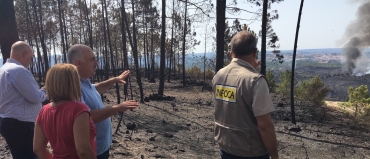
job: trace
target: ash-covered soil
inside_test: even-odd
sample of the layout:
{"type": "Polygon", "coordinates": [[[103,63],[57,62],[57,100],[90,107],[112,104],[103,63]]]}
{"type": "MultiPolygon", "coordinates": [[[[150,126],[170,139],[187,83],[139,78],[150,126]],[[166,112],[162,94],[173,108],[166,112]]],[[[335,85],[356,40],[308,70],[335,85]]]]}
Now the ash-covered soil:
{"type": "MultiPolygon", "coordinates": [[[[152,100],[141,105],[136,109],[132,111],[126,111],[123,116],[123,121],[119,129],[118,133],[113,135],[114,140],[110,152],[111,158],[129,158],[138,159],[157,158],[192,159],[196,158],[203,159],[209,159],[220,158],[219,150],[213,139],[213,97],[209,89],[201,92],[202,86],[189,86],[183,87],[179,81],[175,81],[171,83],[165,83],[165,89],[164,94],[175,98],[174,100],[156,101],[152,100]],[[132,129],[132,122],[136,125],[134,130],[128,130],[127,125],[132,129]]],[[[315,106],[307,104],[296,104],[296,115],[297,125],[291,124],[290,109],[290,104],[276,106],[282,100],[272,94],[276,107],[276,111],[272,115],[275,125],[279,146],[279,152],[280,158],[311,158],[324,159],[328,158],[359,159],[365,159],[370,158],[370,128],[360,128],[353,125],[352,117],[336,110],[325,106],[315,106]]],[[[144,93],[146,97],[157,92],[158,88],[158,83],[151,83],[143,82],[144,93]]],[[[114,87],[105,94],[104,102],[109,106],[116,103],[114,87]]],[[[0,137],[0,158],[11,158],[4,139],[0,137]]],[[[136,83],[132,82],[132,87],[134,99],[139,99],[139,91],[136,83]]],[[[112,117],[113,129],[115,133],[120,115],[118,114],[112,117]]]]}

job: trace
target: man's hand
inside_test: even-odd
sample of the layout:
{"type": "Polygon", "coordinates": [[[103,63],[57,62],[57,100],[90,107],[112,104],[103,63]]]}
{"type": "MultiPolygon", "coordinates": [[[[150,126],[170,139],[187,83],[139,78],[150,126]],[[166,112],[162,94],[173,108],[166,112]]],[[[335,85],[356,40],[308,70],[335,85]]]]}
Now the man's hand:
{"type": "Polygon", "coordinates": [[[134,109],[138,107],[139,105],[139,103],[137,101],[133,100],[130,100],[126,101],[115,106],[115,108],[117,111],[118,112],[123,112],[129,109],[134,109]]]}
{"type": "Polygon", "coordinates": [[[108,80],[98,83],[94,84],[96,89],[97,90],[99,94],[102,94],[106,92],[104,91],[106,91],[116,83],[121,83],[126,84],[125,79],[126,78],[127,78],[130,73],[130,72],[131,71],[128,70],[124,71],[121,75],[114,77],[108,79],[108,80]]]}
{"type": "Polygon", "coordinates": [[[115,76],[116,82],[117,83],[121,83],[126,84],[125,78],[126,79],[130,73],[130,72],[131,71],[127,70],[125,71],[120,75],[116,77],[115,76]]]}
{"type": "Polygon", "coordinates": [[[255,60],[255,64],[254,62],[253,66],[256,70],[257,68],[261,63],[261,61],[259,60],[255,60]]]}
{"type": "Polygon", "coordinates": [[[49,97],[47,95],[46,91],[46,87],[44,86],[39,89],[42,90],[45,94],[46,99],[43,101],[42,100],[42,105],[46,105],[46,104],[50,103],[49,97]]]}

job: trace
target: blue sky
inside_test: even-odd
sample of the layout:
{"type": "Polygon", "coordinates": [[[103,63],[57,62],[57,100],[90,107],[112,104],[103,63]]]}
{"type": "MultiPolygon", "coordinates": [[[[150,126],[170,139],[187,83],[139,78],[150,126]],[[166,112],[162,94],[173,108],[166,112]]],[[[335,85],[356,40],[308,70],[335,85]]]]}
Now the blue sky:
{"type": "MultiPolygon", "coordinates": [[[[347,25],[356,18],[356,13],[357,9],[361,4],[361,0],[305,0],[304,3],[301,20],[298,44],[298,49],[336,48],[341,47],[346,40],[343,36],[347,25]]],[[[279,19],[272,23],[273,28],[279,36],[280,42],[280,50],[293,50],[295,34],[300,4],[301,0],[284,0],[283,2],[273,5],[271,9],[277,9],[279,14],[279,19]]],[[[255,6],[244,3],[239,2],[238,7],[244,9],[253,11],[259,9],[255,6]]],[[[257,33],[261,28],[261,21],[256,21],[248,26],[257,33]]],[[[195,53],[200,52],[204,52],[204,38],[199,38],[202,42],[194,51],[195,53]]],[[[251,17],[251,15],[246,13],[241,13],[240,15],[234,16],[227,14],[227,17],[240,18],[244,18],[246,19],[251,17]]],[[[249,21],[240,21],[244,24],[249,24],[249,21]]],[[[211,51],[212,47],[211,46],[206,48],[211,51]]]]}

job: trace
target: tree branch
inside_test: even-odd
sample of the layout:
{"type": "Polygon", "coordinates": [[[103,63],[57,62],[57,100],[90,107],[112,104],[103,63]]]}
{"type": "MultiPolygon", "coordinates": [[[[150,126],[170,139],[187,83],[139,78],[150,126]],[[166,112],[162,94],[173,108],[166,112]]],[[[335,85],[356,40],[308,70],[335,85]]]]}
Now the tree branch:
{"type": "Polygon", "coordinates": [[[255,18],[250,19],[236,18],[230,18],[226,17],[225,19],[235,19],[249,21],[255,21],[257,19],[255,18]]]}
{"type": "Polygon", "coordinates": [[[236,7],[226,7],[226,9],[238,10],[242,11],[253,14],[260,14],[257,12],[253,12],[243,9],[236,7]]]}
{"type": "MultiPolygon", "coordinates": [[[[187,1],[187,3],[192,5],[196,7],[196,9],[202,10],[201,11],[202,13],[208,16],[209,16],[202,8],[195,4],[191,2],[187,1]]],[[[186,1],[180,0],[178,1],[183,2],[184,2],[186,1]]]]}

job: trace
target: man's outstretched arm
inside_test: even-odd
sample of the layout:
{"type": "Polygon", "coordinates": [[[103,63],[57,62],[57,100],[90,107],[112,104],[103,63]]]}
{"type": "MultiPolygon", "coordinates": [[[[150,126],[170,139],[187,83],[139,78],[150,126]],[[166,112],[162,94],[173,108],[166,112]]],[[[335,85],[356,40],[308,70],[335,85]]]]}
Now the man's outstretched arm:
{"type": "Polygon", "coordinates": [[[125,81],[126,77],[131,73],[129,72],[131,71],[127,70],[125,71],[120,75],[116,77],[111,78],[105,81],[95,84],[94,83],[96,90],[97,90],[99,94],[102,94],[106,91],[111,87],[112,87],[113,84],[117,83],[121,83],[125,84],[126,83],[125,81]]]}
{"type": "Polygon", "coordinates": [[[129,109],[134,109],[138,106],[138,102],[137,102],[133,100],[131,100],[109,107],[107,107],[102,109],[90,110],[91,117],[94,123],[97,123],[106,119],[109,117],[110,117],[118,112],[123,112],[129,109]]]}

